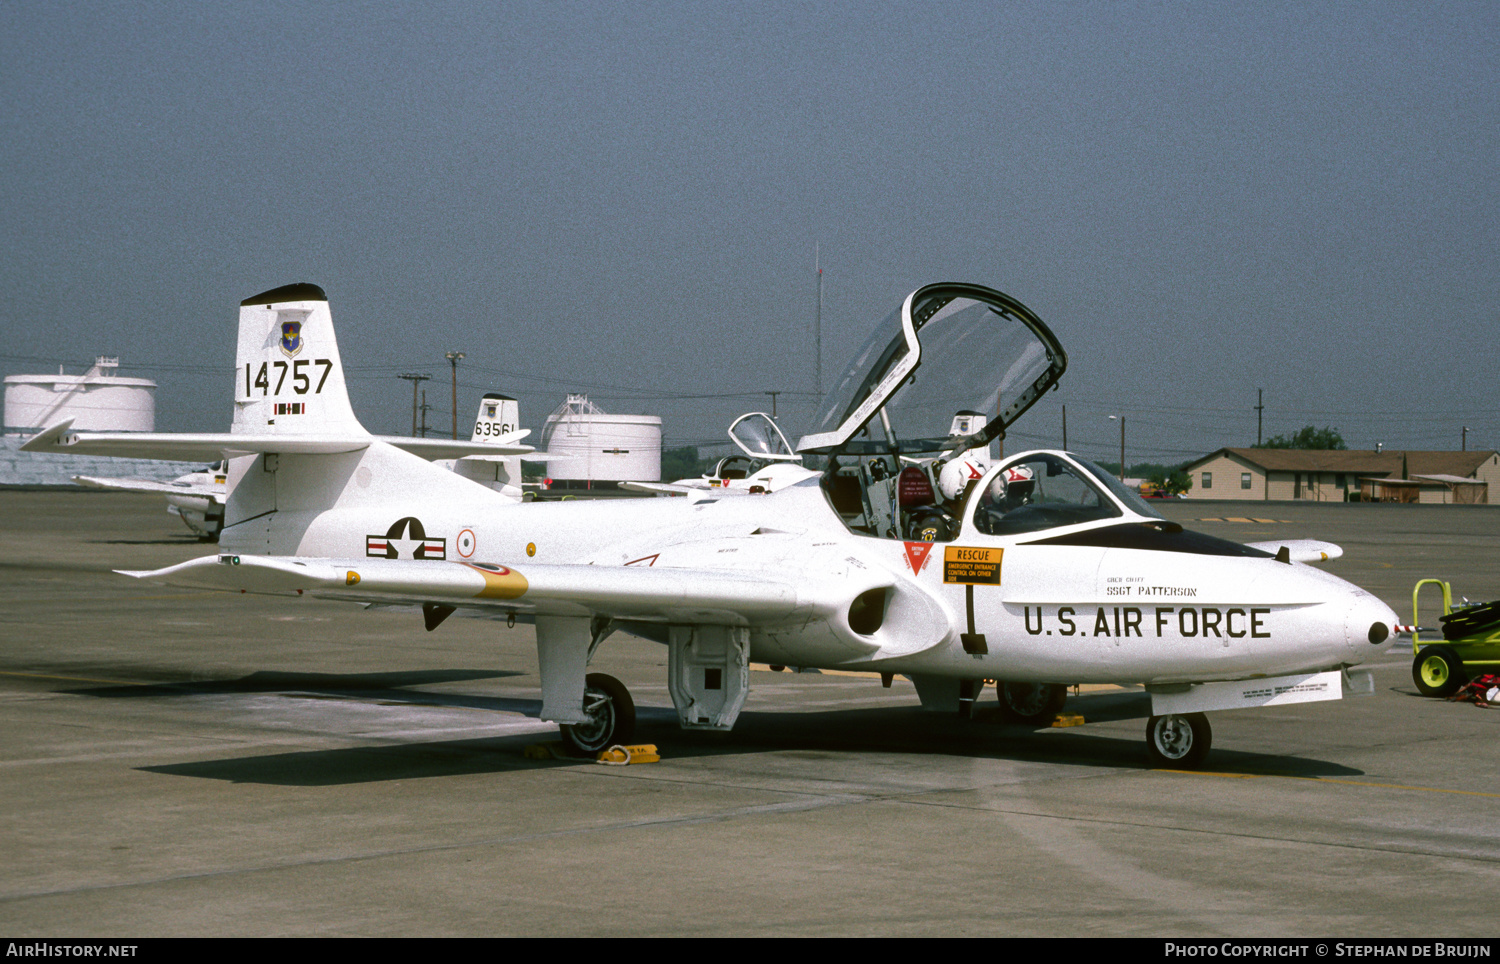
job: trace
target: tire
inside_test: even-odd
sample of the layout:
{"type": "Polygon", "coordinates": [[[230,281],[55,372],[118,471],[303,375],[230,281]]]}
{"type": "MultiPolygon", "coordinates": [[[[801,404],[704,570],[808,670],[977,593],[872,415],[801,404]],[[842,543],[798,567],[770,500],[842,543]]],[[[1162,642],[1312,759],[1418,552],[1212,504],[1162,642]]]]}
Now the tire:
{"type": "Polygon", "coordinates": [[[1146,734],[1148,754],[1154,766],[1163,768],[1187,770],[1199,768],[1207,756],[1212,743],[1212,729],[1206,716],[1200,712],[1182,715],[1152,716],[1147,723],[1146,734]]]}
{"type": "Polygon", "coordinates": [[[1413,660],[1412,677],[1418,691],[1424,696],[1440,698],[1448,697],[1457,691],[1467,680],[1462,661],[1450,647],[1440,645],[1424,646],[1413,660]]]}
{"type": "Polygon", "coordinates": [[[1021,683],[998,681],[997,690],[1002,716],[1009,721],[1036,726],[1049,726],[1064,706],[1067,696],[1067,687],[1060,684],[1021,683]]]}
{"type": "Polygon", "coordinates": [[[593,755],[612,746],[629,742],[634,737],[635,707],[626,687],[613,677],[603,674],[587,674],[585,684],[584,709],[590,720],[579,724],[565,724],[560,727],[563,738],[574,748],[585,755],[593,755]]]}

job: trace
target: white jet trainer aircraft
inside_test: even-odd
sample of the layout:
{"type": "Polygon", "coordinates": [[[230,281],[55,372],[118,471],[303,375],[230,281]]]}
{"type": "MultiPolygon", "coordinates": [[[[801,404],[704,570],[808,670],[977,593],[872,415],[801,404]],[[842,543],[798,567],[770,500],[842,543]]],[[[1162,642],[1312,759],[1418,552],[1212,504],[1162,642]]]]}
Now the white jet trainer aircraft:
{"type": "Polygon", "coordinates": [[[911,677],[924,708],[966,711],[986,680],[999,680],[1002,709],[1020,719],[1047,719],[1072,683],[1143,683],[1153,701],[1146,746],[1157,764],[1187,768],[1201,764],[1212,736],[1204,711],[1325,699],[1373,689],[1369,672],[1350,669],[1383,651],[1396,615],[1371,594],[1301,562],[1337,554],[1328,543],[1247,546],[1181,529],[1092,463],[1062,451],[1034,451],[988,461],[987,449],[1064,372],[1067,357],[1048,327],[1016,299],[981,286],[943,283],[912,292],[867,342],[839,384],[818,428],[799,442],[798,453],[824,458],[823,472],[775,491],[728,498],[522,503],[426,460],[492,452],[463,443],[373,437],[356,419],[349,403],[326,296],[315,285],[292,285],[255,296],[241,305],[232,431],[218,436],[158,436],[138,447],[117,436],[54,430],[32,441],[53,451],[197,458],[222,451],[231,461],[221,553],[134,577],[168,585],[421,606],[430,631],[455,611],[535,622],[545,720],[556,721],[575,747],[592,752],[629,739],[635,718],[631,698],[619,681],[587,669],[601,642],[620,629],[667,645],[669,690],[684,728],[728,730],[745,702],[751,660],[804,667],[856,669],[911,677]]]}

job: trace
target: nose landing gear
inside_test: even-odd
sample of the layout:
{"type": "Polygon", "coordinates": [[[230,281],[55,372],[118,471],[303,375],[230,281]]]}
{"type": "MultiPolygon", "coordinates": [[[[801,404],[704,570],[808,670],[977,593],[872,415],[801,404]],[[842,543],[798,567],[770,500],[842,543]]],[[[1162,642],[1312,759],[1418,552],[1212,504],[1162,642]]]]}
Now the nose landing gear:
{"type": "Polygon", "coordinates": [[[1186,770],[1199,768],[1208,754],[1212,740],[1212,730],[1206,716],[1200,712],[1181,715],[1154,716],[1149,719],[1146,729],[1148,755],[1154,765],[1165,768],[1186,770]]]}

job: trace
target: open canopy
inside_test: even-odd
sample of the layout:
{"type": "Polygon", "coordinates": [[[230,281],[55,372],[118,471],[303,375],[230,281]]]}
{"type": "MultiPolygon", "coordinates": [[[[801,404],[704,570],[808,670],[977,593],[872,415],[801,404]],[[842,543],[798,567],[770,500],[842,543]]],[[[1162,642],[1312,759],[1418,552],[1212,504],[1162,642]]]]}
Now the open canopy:
{"type": "Polygon", "coordinates": [[[814,432],[798,441],[798,453],[910,453],[962,449],[984,445],[999,437],[1061,376],[1067,365],[1066,353],[1048,327],[1024,305],[1001,292],[975,285],[943,282],[918,289],[873,332],[831,393],[814,432]],[[966,411],[982,413],[987,420],[966,435],[953,435],[954,415],[966,411]]]}

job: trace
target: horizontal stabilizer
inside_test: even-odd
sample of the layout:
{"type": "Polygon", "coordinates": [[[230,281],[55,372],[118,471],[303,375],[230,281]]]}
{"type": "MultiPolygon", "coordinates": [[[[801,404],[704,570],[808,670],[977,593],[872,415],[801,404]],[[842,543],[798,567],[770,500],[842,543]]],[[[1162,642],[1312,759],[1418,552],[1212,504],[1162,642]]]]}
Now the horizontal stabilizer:
{"type": "Polygon", "coordinates": [[[1267,541],[1247,544],[1251,548],[1258,549],[1275,555],[1283,547],[1287,548],[1291,562],[1316,563],[1340,558],[1343,554],[1342,548],[1335,544],[1316,540],[1300,539],[1293,540],[1267,541]]]}
{"type": "Polygon", "coordinates": [[[336,454],[357,451],[370,446],[373,436],[354,437],[338,435],[266,435],[215,433],[138,433],[70,432],[71,419],[33,437],[22,446],[22,451],[176,461],[209,462],[236,456],[269,452],[296,454],[336,454]]]}
{"type": "Polygon", "coordinates": [[[72,432],[70,419],[31,438],[22,447],[23,451],[177,461],[209,462],[236,456],[267,453],[328,455],[359,451],[381,441],[430,461],[474,455],[522,455],[534,452],[533,447],[514,443],[528,431],[517,432],[503,444],[463,440],[339,434],[303,434],[72,432]]]}

